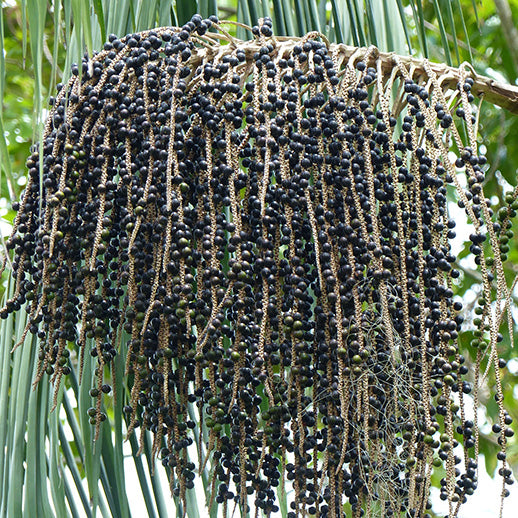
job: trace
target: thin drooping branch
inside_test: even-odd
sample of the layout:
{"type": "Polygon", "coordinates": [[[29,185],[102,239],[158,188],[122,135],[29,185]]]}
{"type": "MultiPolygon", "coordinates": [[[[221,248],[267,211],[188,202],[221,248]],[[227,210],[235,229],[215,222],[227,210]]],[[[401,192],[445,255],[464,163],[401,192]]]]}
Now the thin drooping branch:
{"type": "MultiPolygon", "coordinates": [[[[429,62],[431,68],[437,76],[443,79],[442,84],[448,87],[455,88],[458,83],[462,68],[468,67],[474,82],[471,91],[475,96],[483,98],[490,103],[505,109],[513,113],[518,113],[518,86],[502,83],[483,75],[478,74],[469,63],[464,63],[458,68],[439,63],[429,62]]],[[[345,61],[356,52],[358,59],[362,59],[365,55],[369,54],[373,60],[379,57],[384,72],[393,69],[398,61],[408,67],[412,67],[416,76],[426,75],[423,64],[427,61],[420,58],[399,55],[392,53],[380,52],[376,47],[360,48],[343,44],[329,44],[330,53],[337,53],[345,61]]],[[[251,58],[260,48],[255,41],[245,42],[234,39],[229,46],[223,46],[218,49],[219,53],[230,53],[236,44],[247,53],[247,57],[251,58]]],[[[288,37],[277,37],[278,47],[273,52],[290,53],[294,46],[300,42],[300,38],[288,37]]],[[[203,51],[199,59],[203,59],[203,51]]],[[[213,49],[206,49],[210,53],[213,49]]],[[[217,35],[220,40],[222,35],[217,35]]]]}
{"type": "MultiPolygon", "coordinates": [[[[486,101],[505,109],[513,113],[518,113],[518,86],[501,83],[489,77],[477,74],[471,65],[467,63],[463,63],[460,68],[450,67],[446,65],[432,62],[429,62],[430,67],[438,77],[445,77],[444,86],[455,88],[458,83],[460,75],[460,69],[467,66],[470,70],[474,81],[471,91],[476,97],[483,97],[486,101]]],[[[418,76],[420,71],[424,75],[424,60],[412,57],[380,52],[379,57],[383,64],[384,69],[388,70],[395,67],[396,61],[404,63],[407,67],[413,66],[418,76]]],[[[340,51],[345,53],[346,56],[350,55],[358,49],[344,45],[339,45],[340,51]]]]}

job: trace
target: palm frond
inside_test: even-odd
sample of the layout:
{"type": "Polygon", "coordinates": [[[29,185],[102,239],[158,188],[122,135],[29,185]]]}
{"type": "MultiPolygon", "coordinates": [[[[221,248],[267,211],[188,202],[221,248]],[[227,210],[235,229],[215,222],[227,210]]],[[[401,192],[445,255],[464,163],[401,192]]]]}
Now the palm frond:
{"type": "MultiPolygon", "coordinates": [[[[127,424],[121,419],[123,398],[119,397],[113,421],[105,421],[99,439],[93,442],[94,428],[88,421],[87,408],[90,402],[87,383],[79,385],[72,375],[70,387],[61,386],[57,395],[57,407],[50,413],[54,400],[53,388],[46,383],[38,384],[33,391],[32,384],[35,374],[38,347],[32,334],[28,336],[25,343],[11,354],[11,348],[22,334],[26,324],[26,317],[21,313],[0,322],[0,358],[2,370],[0,389],[0,410],[7,419],[3,419],[0,428],[0,471],[2,475],[0,487],[0,516],[39,516],[51,518],[55,516],[95,516],[99,511],[103,517],[130,517],[130,506],[124,472],[123,442],[127,424]],[[88,494],[84,487],[85,478],[88,484],[88,494]],[[65,421],[59,416],[63,412],[65,421]]],[[[166,499],[161,490],[161,469],[151,476],[151,484],[140,457],[135,457],[138,479],[147,505],[156,511],[150,512],[149,516],[168,517],[166,499]]],[[[143,455],[149,468],[154,462],[149,443],[143,455]]],[[[129,437],[135,456],[138,449],[138,441],[134,433],[129,437]]],[[[87,358],[84,372],[85,380],[92,375],[87,358]]]]}
{"type": "MultiPolygon", "coordinates": [[[[0,98],[2,101],[0,104],[0,154],[1,158],[0,165],[0,171],[3,171],[6,175],[8,182],[12,182],[12,176],[10,159],[3,125],[3,121],[2,106],[4,97],[5,85],[5,56],[3,50],[0,54],[0,98]]],[[[0,49],[4,49],[4,28],[3,15],[0,19],[0,49]]]]}

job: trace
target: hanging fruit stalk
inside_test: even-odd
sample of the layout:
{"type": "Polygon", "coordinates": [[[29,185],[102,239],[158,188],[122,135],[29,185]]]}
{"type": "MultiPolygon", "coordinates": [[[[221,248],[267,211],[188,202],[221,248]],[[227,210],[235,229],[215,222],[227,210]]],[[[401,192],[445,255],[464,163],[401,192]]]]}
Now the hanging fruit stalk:
{"type": "Polygon", "coordinates": [[[437,66],[379,54],[375,48],[354,50],[330,44],[317,32],[300,39],[275,39],[269,19],[253,29],[254,42],[242,42],[209,30],[219,23],[196,16],[181,29],[163,28],[119,38],[112,35],[102,51],[72,69],[72,77],[59,91],[46,124],[41,157],[36,148],[28,161],[29,179],[7,247],[14,252],[15,294],[2,311],[2,318],[25,305],[30,316],[27,331],[38,335],[40,346],[37,382],[46,375],[58,386],[71,369],[81,371],[85,353],[97,358],[97,384],[90,390],[96,404],[88,411],[97,430],[104,419],[103,396],[111,392],[111,369],[122,339],[127,346],[127,384],[132,392],[127,405],[130,432],[136,427],[154,432],[154,450],[170,470],[172,489],[182,500],[194,486],[195,471],[209,461],[215,502],[226,507],[232,499],[245,510],[249,502],[268,516],[278,509],[275,493],[280,484],[292,486],[290,516],[342,517],[347,502],[354,516],[428,516],[431,473],[444,470],[439,496],[449,502],[451,518],[477,486],[478,429],[465,410],[478,404],[478,389],[457,341],[465,315],[452,290],[459,275],[451,248],[456,223],[448,215],[447,186],[451,184],[474,229],[471,248],[484,284],[476,325],[477,369],[487,354],[495,368],[500,421],[495,427],[505,483],[511,481],[505,453],[511,419],[503,409],[497,350],[502,313],[491,303],[508,299],[499,240],[509,229],[517,207],[515,195],[495,218],[483,191],[485,157],[477,152],[475,110],[471,91],[475,82],[468,67],[436,73],[437,66]],[[187,457],[196,426],[203,423],[211,430],[198,466],[187,457]],[[467,188],[458,183],[457,170],[466,172],[467,188]],[[76,343],[80,352],[77,363],[69,358],[76,343]],[[190,418],[189,408],[199,409],[198,423],[190,418]]]}

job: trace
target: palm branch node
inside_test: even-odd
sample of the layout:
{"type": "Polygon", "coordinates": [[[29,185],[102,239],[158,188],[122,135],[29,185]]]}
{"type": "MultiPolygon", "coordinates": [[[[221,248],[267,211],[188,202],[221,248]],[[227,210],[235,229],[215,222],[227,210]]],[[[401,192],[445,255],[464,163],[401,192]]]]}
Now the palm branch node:
{"type": "Polygon", "coordinates": [[[213,505],[269,516],[279,510],[278,494],[288,502],[287,517],[429,516],[431,475],[440,474],[440,498],[448,502],[451,518],[477,487],[478,428],[476,415],[482,358],[488,358],[496,380],[494,394],[499,406],[499,423],[494,425],[504,486],[512,482],[505,451],[511,420],[502,405],[498,350],[511,299],[503,268],[507,251],[502,244],[518,208],[517,191],[507,197],[508,206],[494,213],[484,194],[485,157],[477,150],[478,111],[473,94],[505,99],[465,65],[457,69],[379,52],[376,48],[353,48],[330,43],[317,32],[301,38],[275,38],[270,20],[262,19],[247,43],[231,37],[217,20],[196,16],[182,28],[161,28],[119,38],[111,35],[103,50],[73,67],[71,77],[54,98],[42,140],[27,161],[29,179],[8,241],[16,287],[0,316],[24,309],[30,314],[27,332],[39,337],[38,381],[47,376],[58,388],[72,368],[81,372],[85,354],[97,358],[96,385],[90,391],[94,403],[88,414],[97,430],[106,416],[102,399],[112,391],[114,356],[125,353],[128,431],[149,429],[154,435],[153,449],[170,474],[171,490],[184,502],[198,472],[208,470],[213,505]],[[448,191],[452,192],[473,226],[471,250],[484,285],[473,320],[453,294],[459,274],[451,245],[457,224],[448,216],[448,191]],[[476,338],[461,351],[457,337],[467,325],[476,338]],[[469,363],[462,353],[468,349],[477,362],[469,363]]]}

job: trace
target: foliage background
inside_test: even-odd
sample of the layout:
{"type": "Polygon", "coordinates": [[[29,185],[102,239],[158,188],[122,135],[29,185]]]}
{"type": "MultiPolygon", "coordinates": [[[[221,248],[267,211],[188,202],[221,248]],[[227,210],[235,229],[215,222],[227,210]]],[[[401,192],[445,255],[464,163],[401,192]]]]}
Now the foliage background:
{"type": "MultiPolygon", "coordinates": [[[[518,0],[246,0],[61,0],[4,0],[0,23],[0,91],[2,99],[0,114],[0,229],[5,237],[14,215],[10,204],[19,197],[25,183],[25,162],[31,144],[38,134],[48,97],[86,47],[90,51],[99,48],[110,32],[122,35],[154,26],[184,24],[196,11],[205,16],[216,13],[223,19],[237,20],[252,25],[260,16],[271,15],[277,35],[301,35],[311,30],[323,31],[331,40],[357,45],[375,44],[382,50],[427,57],[455,66],[464,61],[471,62],[476,72],[506,83],[518,84],[518,47],[517,42],[518,0]]],[[[35,345],[27,343],[11,355],[10,350],[24,324],[22,315],[1,322],[0,333],[0,516],[68,516],[93,516],[98,507],[103,516],[130,516],[130,508],[125,490],[122,443],[124,426],[120,413],[122,401],[107,401],[110,424],[105,423],[102,446],[92,444],[86,409],[90,404],[87,383],[79,387],[73,378],[59,395],[58,409],[47,419],[52,402],[52,390],[42,382],[34,392],[31,388],[35,345]]],[[[518,166],[518,117],[482,101],[480,109],[480,143],[488,158],[485,191],[497,210],[508,192],[516,187],[518,166]]],[[[167,516],[168,495],[162,495],[160,483],[148,468],[151,462],[149,451],[134,461],[148,515],[167,516]]],[[[518,423],[518,361],[506,334],[499,353],[509,364],[502,372],[506,409],[518,423]]],[[[457,287],[457,293],[468,305],[477,298],[478,280],[469,259],[469,229],[458,242],[459,266],[463,273],[463,282],[457,287]]],[[[481,447],[488,472],[494,474],[497,446],[487,432],[497,415],[495,400],[487,396],[481,400],[487,422],[482,428],[481,447]]],[[[511,283],[518,267],[518,231],[508,244],[509,269],[507,273],[511,283]]],[[[508,450],[509,461],[516,474],[518,467],[518,442],[512,438],[508,450]]],[[[472,337],[467,325],[460,343],[468,345],[472,337]]],[[[245,32],[231,27],[230,31],[237,37],[246,37],[245,32]]],[[[129,441],[133,452],[137,449],[137,439],[133,435],[129,441]]],[[[188,514],[196,516],[198,511],[194,500],[188,514]]],[[[9,289],[8,275],[4,274],[2,290],[9,289]]],[[[452,214],[457,214],[452,200],[452,214]]]]}

